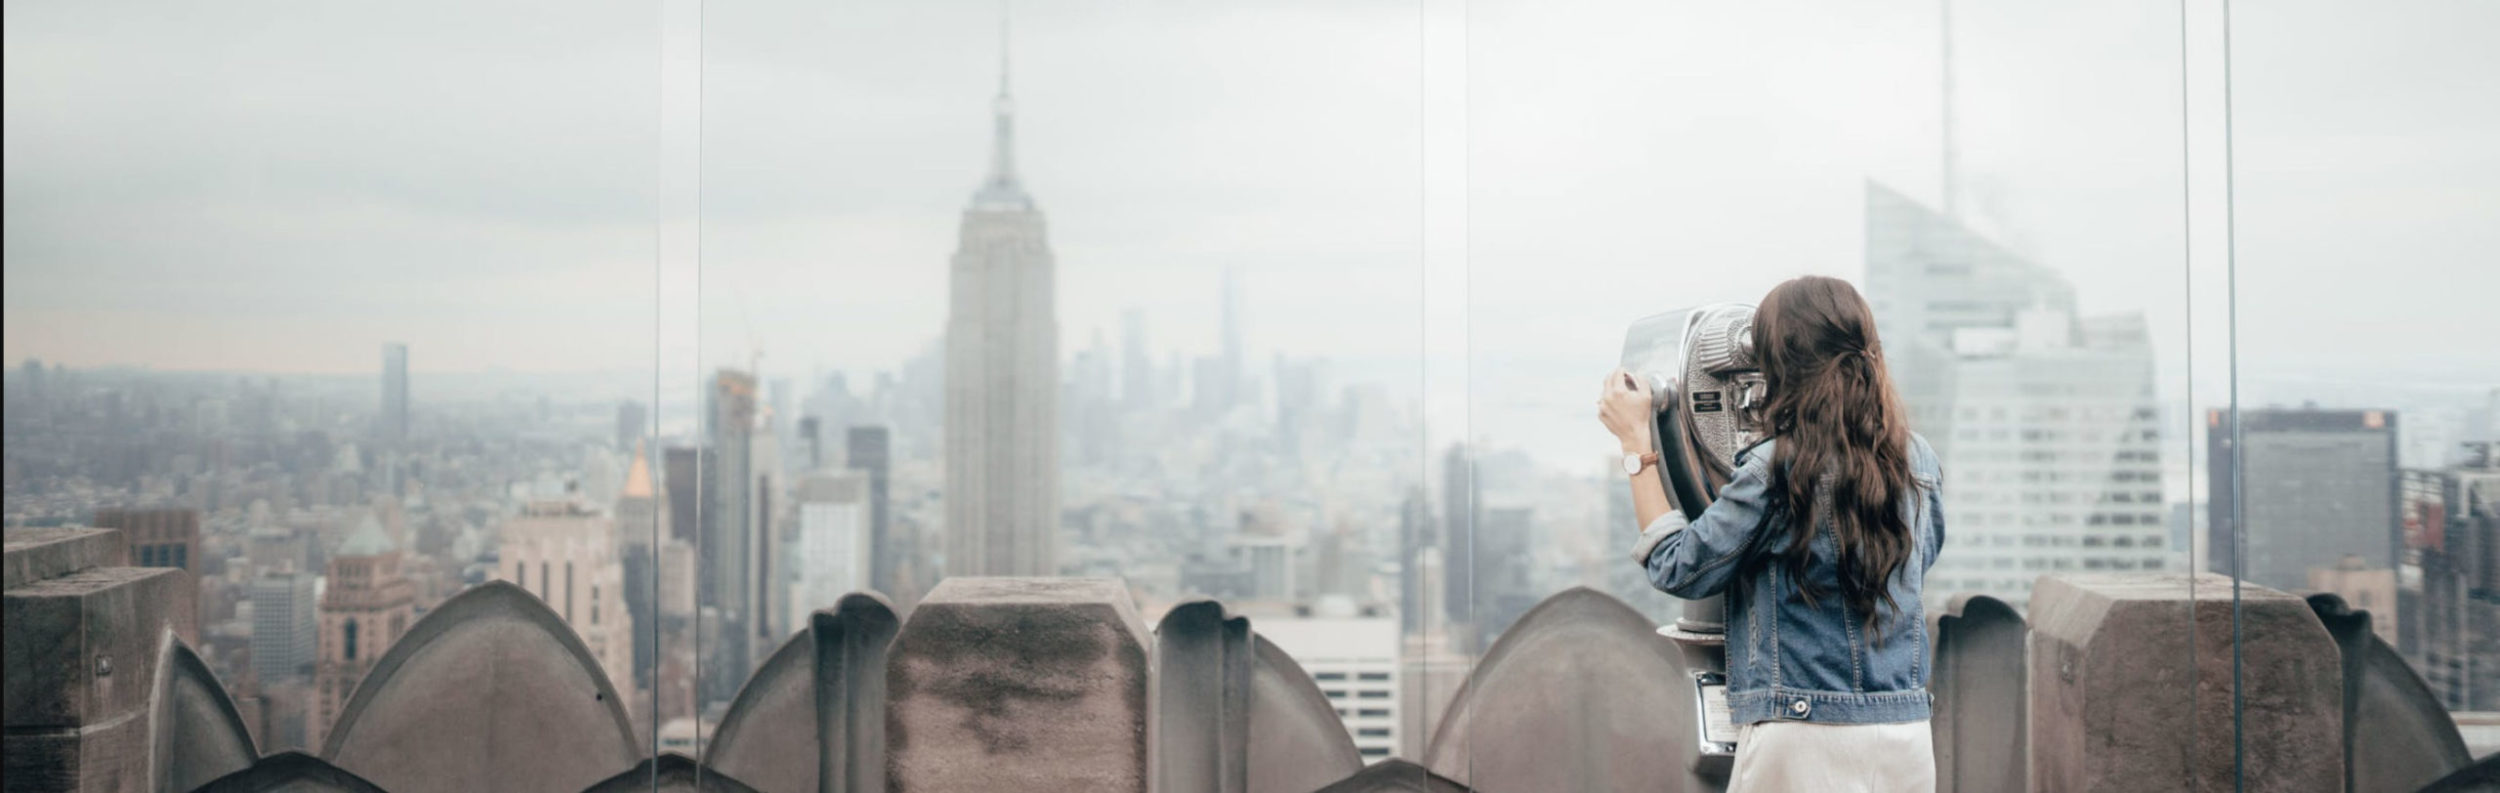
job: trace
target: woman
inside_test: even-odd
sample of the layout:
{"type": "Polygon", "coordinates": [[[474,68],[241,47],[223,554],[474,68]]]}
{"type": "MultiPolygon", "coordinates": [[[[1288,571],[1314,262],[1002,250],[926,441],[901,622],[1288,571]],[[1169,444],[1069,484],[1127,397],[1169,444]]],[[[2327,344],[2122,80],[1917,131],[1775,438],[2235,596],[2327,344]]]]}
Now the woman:
{"type": "MultiPolygon", "coordinates": [[[[1769,388],[1763,415],[1770,437],[1737,455],[1733,479],[1699,519],[1678,527],[1655,465],[1643,465],[1631,482],[1637,514],[1647,528],[1635,552],[1656,588],[1687,600],[1725,594],[1727,621],[1728,704],[1741,731],[1729,789],[1737,793],[1781,791],[1933,791],[1935,775],[1929,728],[1928,657],[1921,600],[1924,575],[1943,543],[1939,464],[1927,442],[1908,430],[1903,408],[1886,371],[1870,309],[1852,286],[1838,279],[1808,276],[1783,283],[1767,294],[1755,315],[1751,339],[1769,388]]],[[[1599,414],[1630,455],[1651,453],[1651,397],[1644,382],[1619,370],[1609,376],[1599,414]]]]}

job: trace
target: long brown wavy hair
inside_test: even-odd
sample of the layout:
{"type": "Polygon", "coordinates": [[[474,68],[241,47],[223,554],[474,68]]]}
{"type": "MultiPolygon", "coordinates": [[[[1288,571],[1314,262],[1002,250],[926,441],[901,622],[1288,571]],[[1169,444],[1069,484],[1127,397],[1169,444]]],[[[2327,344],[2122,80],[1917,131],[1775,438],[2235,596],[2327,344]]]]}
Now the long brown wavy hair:
{"type": "Polygon", "coordinates": [[[1752,538],[1747,567],[1784,562],[1809,606],[1823,591],[1805,575],[1814,541],[1827,525],[1836,540],[1839,591],[1851,609],[1865,615],[1870,631],[1882,628],[1880,603],[1898,611],[1888,585],[1912,554],[1913,540],[1904,509],[1919,495],[1910,464],[1910,433],[1901,401],[1890,379],[1870,307],[1849,283],[1831,277],[1807,276],[1785,281],[1767,294],[1755,314],[1751,341],[1769,388],[1762,415],[1776,441],[1770,480],[1772,508],[1752,538]],[[1775,560],[1767,558],[1773,533],[1784,525],[1786,542],[1775,560]]]}

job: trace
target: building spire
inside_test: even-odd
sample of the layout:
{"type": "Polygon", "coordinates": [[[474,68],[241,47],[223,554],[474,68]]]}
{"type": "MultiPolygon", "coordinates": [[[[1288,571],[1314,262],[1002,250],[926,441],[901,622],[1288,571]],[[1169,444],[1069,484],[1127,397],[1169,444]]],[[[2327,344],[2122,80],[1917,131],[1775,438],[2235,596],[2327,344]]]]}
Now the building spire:
{"type": "Polygon", "coordinates": [[[1014,137],[1014,107],[1011,92],[1011,35],[1010,22],[1006,8],[1002,2],[1000,37],[999,89],[993,103],[994,129],[992,161],[989,174],[974,201],[976,208],[991,209],[1031,209],[1031,200],[1023,191],[1015,167],[1013,147],[1014,137]]]}

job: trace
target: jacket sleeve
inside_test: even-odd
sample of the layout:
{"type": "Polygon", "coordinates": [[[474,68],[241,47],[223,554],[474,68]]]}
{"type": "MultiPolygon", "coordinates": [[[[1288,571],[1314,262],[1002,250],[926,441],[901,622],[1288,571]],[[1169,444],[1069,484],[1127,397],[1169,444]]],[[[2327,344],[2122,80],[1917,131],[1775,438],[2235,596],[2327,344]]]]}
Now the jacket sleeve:
{"type": "Polygon", "coordinates": [[[1654,521],[1643,534],[1642,545],[1636,548],[1653,587],[1681,598],[1698,599],[1722,593],[1737,572],[1734,559],[1763,518],[1768,492],[1768,455],[1762,455],[1738,466],[1732,481],[1721,491],[1718,498],[1699,518],[1680,528],[1673,525],[1682,515],[1674,510],[1654,521]]]}

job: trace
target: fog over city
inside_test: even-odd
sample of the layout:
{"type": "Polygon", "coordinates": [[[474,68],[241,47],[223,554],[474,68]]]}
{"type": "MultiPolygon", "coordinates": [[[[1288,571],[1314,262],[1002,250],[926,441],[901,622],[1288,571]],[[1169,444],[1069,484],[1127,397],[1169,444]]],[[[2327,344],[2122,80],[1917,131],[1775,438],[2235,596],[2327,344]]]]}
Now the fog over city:
{"type": "MultiPolygon", "coordinates": [[[[416,372],[615,372],[687,394],[694,373],[762,351],[769,373],[888,370],[937,339],[954,211],[978,177],[998,64],[999,6],[989,3],[847,5],[762,2],[627,8],[601,3],[292,9],[283,3],[87,11],[72,3],[17,3],[8,8],[7,357],[68,364],[268,372],[359,372],[382,340],[410,342],[416,372]],[[663,262],[659,213],[691,208],[700,189],[700,271],[683,222],[663,262]],[[684,84],[700,19],[700,99],[684,84]]],[[[1556,456],[1605,443],[1578,407],[1629,319],[1674,305],[1755,297],[1779,279],[1806,272],[1862,277],[1864,181],[1939,202],[1938,15],[1932,3],[1831,4],[1809,9],[1620,3],[1154,5],[1082,2],[1013,9],[1022,168],[1054,227],[1063,349],[1119,332],[1123,309],[1142,308],[1155,346],[1195,355],[1214,348],[1220,272],[1240,272],[1248,360],[1328,354],[1339,375],[1414,385],[1427,364],[1436,437],[1484,436],[1556,456]]],[[[2352,9],[2310,4],[2240,10],[2236,30],[2240,363],[2253,399],[2300,400],[2303,380],[2476,386],[2500,371],[2500,344],[2422,350],[2421,338],[2500,335],[2487,303],[2500,273],[2466,263],[2500,232],[2459,189],[2500,179],[2500,156],[2481,143],[2500,118],[2492,102],[2449,101],[2500,62],[2478,39],[2500,9],[2352,9]],[[2353,297],[2332,278],[2364,262],[2374,276],[2425,287],[2353,297]]],[[[2113,8],[1969,7],[1953,17],[1960,205],[1975,226],[2071,279],[2086,313],[2144,311],[2173,392],[2190,308],[2205,339],[2224,332],[2218,18],[2189,18],[2195,214],[2183,214],[2178,9],[2150,3],[2113,8]],[[2197,232],[2193,306],[2183,297],[2182,230],[2197,232]]],[[[2221,347],[2200,343],[2199,405],[2220,403],[2221,347]]]]}
{"type": "MultiPolygon", "coordinates": [[[[876,669],[813,654],[885,651],[885,635],[952,631],[972,652],[909,642],[897,689],[942,698],[1021,675],[1110,680],[1016,654],[1084,634],[1108,650],[1051,654],[1156,664],[1158,728],[1188,695],[1289,686],[1340,760],[1475,763],[1433,736],[1525,746],[1466,720],[1605,725],[1604,709],[1675,722],[1681,752],[1733,756],[1727,632],[1749,597],[1680,588],[1630,544],[1699,522],[1735,455],[1771,425],[1752,386],[1801,376],[1714,344],[1753,322],[1743,305],[1633,325],[1668,310],[1750,302],[1797,275],[1839,276],[1864,295],[1908,421],[1935,454],[1910,454],[1951,530],[1924,536],[1911,597],[1938,661],[1967,681],[2013,679],[2054,637],[2024,619],[2118,590],[2180,589],[2184,615],[2232,576],[2231,697],[2334,690],[2238,676],[2362,668],[2239,660],[2243,583],[2256,647],[2333,638],[2421,720],[2488,754],[2500,730],[2500,420],[2500,101],[2500,3],[1870,2],[798,2],[23,2],[6,4],[2,523],[12,544],[10,593],[80,585],[153,608],[110,636],[176,636],[187,682],[257,740],[239,760],[432,782],[438,766],[357,726],[539,712],[527,693],[560,691],[623,748],[547,789],[577,789],[641,758],[738,779],[737,734],[795,737],[743,718],[905,725],[792,703],[887,709],[876,669]],[[1682,377],[1648,460],[1599,425],[1591,399],[1637,329],[1648,378],[1682,377]],[[477,633],[568,641],[475,652],[570,678],[558,686],[411,658],[477,633]],[[919,619],[1056,600],[1101,630],[1017,612],[998,634],[919,619]],[[1623,694],[1593,692],[1617,650],[1662,672],[1623,694]],[[1170,615],[1219,639],[1120,644],[1170,615]]],[[[1101,689],[1141,726],[1045,707],[972,705],[1096,729],[1145,753],[1143,697],[1101,689]]],[[[2029,757],[1983,718],[1935,738],[1962,758],[2029,757]]],[[[2139,623],[2041,620],[2098,637],[2151,636],[2156,609],[2099,609],[2139,623]]],[[[751,750],[790,767],[759,789],[809,789],[817,758],[751,750]]],[[[997,746],[912,728],[912,752],[997,746]]],[[[1984,689],[2047,703],[2072,677],[1984,689]]],[[[2200,637],[2177,660],[2198,675],[2219,667],[2200,637]]],[[[1336,780],[1334,766],[1269,762],[1336,780]]]]}

